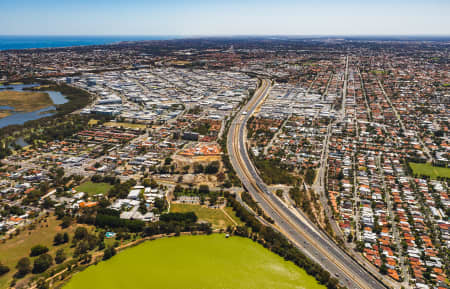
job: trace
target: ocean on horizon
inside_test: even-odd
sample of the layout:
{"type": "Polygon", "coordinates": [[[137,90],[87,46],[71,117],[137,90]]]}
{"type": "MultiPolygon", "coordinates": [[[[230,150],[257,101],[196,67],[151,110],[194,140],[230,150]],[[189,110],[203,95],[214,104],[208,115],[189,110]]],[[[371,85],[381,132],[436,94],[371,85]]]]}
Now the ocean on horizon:
{"type": "Polygon", "coordinates": [[[168,40],[178,38],[175,36],[5,36],[0,35],[0,50],[28,49],[37,48],[47,48],[68,47],[75,46],[98,45],[117,43],[123,41],[157,40],[168,40]]]}

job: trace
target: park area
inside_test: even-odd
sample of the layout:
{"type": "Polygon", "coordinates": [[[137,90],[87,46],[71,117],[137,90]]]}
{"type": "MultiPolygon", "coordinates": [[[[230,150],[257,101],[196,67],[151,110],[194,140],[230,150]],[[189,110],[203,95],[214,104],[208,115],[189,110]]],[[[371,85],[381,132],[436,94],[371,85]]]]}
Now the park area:
{"type": "Polygon", "coordinates": [[[301,288],[314,289],[325,288],[303,270],[266,249],[259,244],[247,238],[235,237],[225,238],[224,234],[212,234],[214,235],[187,236],[167,238],[150,241],[124,251],[109,260],[90,267],[84,271],[73,276],[64,289],[122,289],[131,288],[135,289],[162,288],[168,289],[175,288],[231,288],[248,289],[252,288],[267,289],[275,288],[280,289],[301,288]]]}
{"type": "MultiPolygon", "coordinates": [[[[53,246],[54,236],[58,233],[62,233],[66,232],[71,236],[75,230],[76,226],[71,226],[63,230],[60,226],[61,221],[58,220],[53,216],[46,218],[40,218],[41,221],[23,228],[22,229],[19,235],[4,240],[0,245],[0,261],[3,264],[8,266],[11,270],[10,272],[0,277],[0,288],[8,288],[9,283],[16,272],[15,267],[19,259],[23,257],[27,257],[32,247],[39,244],[49,247],[50,251],[48,253],[54,256],[56,251],[62,248],[68,252],[71,252],[70,243],[57,246],[53,246]]],[[[28,275],[25,279],[32,276],[28,275]]],[[[26,281],[22,279],[19,281],[26,281]]]]}
{"type": "Polygon", "coordinates": [[[413,172],[413,175],[418,177],[423,176],[428,176],[433,179],[435,179],[438,177],[450,179],[450,168],[432,166],[430,163],[409,163],[409,165],[413,172]]]}
{"type": "Polygon", "coordinates": [[[90,196],[96,195],[97,194],[101,194],[105,195],[112,187],[113,186],[107,183],[96,183],[89,181],[87,181],[74,189],[78,192],[82,192],[86,193],[90,196]]]}

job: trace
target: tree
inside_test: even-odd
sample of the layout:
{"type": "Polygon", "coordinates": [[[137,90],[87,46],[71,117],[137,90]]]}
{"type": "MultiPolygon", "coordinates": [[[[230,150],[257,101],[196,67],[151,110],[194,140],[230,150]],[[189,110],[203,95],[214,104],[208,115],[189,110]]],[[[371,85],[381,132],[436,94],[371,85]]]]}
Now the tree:
{"type": "Polygon", "coordinates": [[[199,194],[209,194],[210,190],[208,185],[203,184],[199,186],[199,194]]]}
{"type": "Polygon", "coordinates": [[[54,245],[59,245],[64,243],[64,237],[63,233],[57,233],[55,236],[53,241],[54,245]]]}
{"type": "Polygon", "coordinates": [[[65,211],[63,206],[58,206],[56,207],[55,208],[55,215],[56,215],[58,220],[62,219],[65,215],[65,211]]]}
{"type": "Polygon", "coordinates": [[[63,177],[65,173],[64,172],[64,168],[60,167],[59,166],[56,170],[56,176],[57,178],[61,178],[63,177]]]}
{"type": "Polygon", "coordinates": [[[87,241],[83,240],[84,241],[79,242],[77,247],[76,248],[74,252],[74,256],[78,256],[87,253],[89,249],[89,243],[87,241]]]}
{"type": "Polygon", "coordinates": [[[80,262],[81,260],[83,264],[89,264],[92,260],[92,255],[90,254],[84,253],[86,254],[83,254],[80,258],[80,262]]]}
{"type": "Polygon", "coordinates": [[[180,222],[195,223],[198,219],[195,213],[193,212],[180,213],[176,212],[177,213],[171,213],[163,214],[160,216],[160,220],[164,222],[171,222],[173,221],[180,222]]]}
{"type": "Polygon", "coordinates": [[[63,235],[63,242],[66,243],[69,241],[69,236],[67,232],[66,231],[63,235]]]}
{"type": "Polygon", "coordinates": [[[360,241],[357,241],[356,243],[356,247],[359,252],[363,252],[364,248],[364,242],[360,241]]]}
{"type": "Polygon", "coordinates": [[[284,197],[283,196],[283,190],[281,189],[277,189],[276,191],[276,195],[280,198],[284,197]]]}
{"type": "Polygon", "coordinates": [[[353,240],[353,235],[351,234],[350,233],[347,237],[347,242],[351,243],[353,240]]]}
{"type": "Polygon", "coordinates": [[[68,215],[65,215],[62,219],[61,227],[64,228],[66,228],[70,226],[72,222],[72,218],[68,215]]]}
{"type": "Polygon", "coordinates": [[[60,248],[62,249],[57,250],[55,257],[55,262],[58,264],[62,263],[66,259],[66,255],[64,251],[64,249],[60,248]]]}
{"type": "Polygon", "coordinates": [[[147,212],[147,207],[145,201],[141,201],[139,205],[139,208],[138,209],[141,214],[146,214],[147,212]]]}
{"type": "Polygon", "coordinates": [[[88,235],[88,232],[86,228],[84,227],[78,227],[75,231],[74,238],[75,240],[79,240],[86,239],[88,235]]]}
{"type": "Polygon", "coordinates": [[[41,279],[37,281],[36,288],[39,289],[49,289],[49,284],[44,280],[46,279],[41,279]]]}
{"type": "Polygon", "coordinates": [[[50,187],[49,188],[49,183],[47,182],[41,182],[39,186],[39,190],[43,192],[48,192],[48,191],[50,187]]]}
{"type": "Polygon", "coordinates": [[[310,185],[312,185],[314,181],[316,173],[314,169],[310,168],[309,167],[306,171],[305,176],[305,182],[310,185]]]}
{"type": "Polygon", "coordinates": [[[163,211],[167,208],[167,204],[165,199],[161,198],[155,198],[154,203],[154,207],[157,208],[159,213],[161,213],[163,211]]]}
{"type": "Polygon", "coordinates": [[[142,182],[142,185],[145,187],[150,187],[151,183],[151,180],[149,178],[145,178],[142,182]]]}
{"type": "Polygon", "coordinates": [[[207,174],[214,174],[218,173],[220,167],[220,163],[217,161],[213,161],[212,163],[208,164],[205,168],[204,172],[207,174]]]}
{"type": "Polygon", "coordinates": [[[0,262],[0,276],[1,276],[9,272],[10,270],[10,268],[8,266],[4,265],[0,262]]]}
{"type": "Polygon", "coordinates": [[[212,192],[214,193],[211,193],[209,201],[210,205],[212,206],[216,205],[216,203],[218,199],[218,193],[216,192],[212,192]]]}
{"type": "Polygon", "coordinates": [[[59,185],[63,184],[63,177],[65,173],[63,168],[62,167],[58,167],[56,170],[55,178],[55,182],[58,186],[59,185]]]}
{"type": "Polygon", "coordinates": [[[219,172],[220,166],[220,162],[218,161],[214,161],[210,163],[205,167],[205,173],[211,174],[215,174],[219,172]]]}
{"type": "Polygon", "coordinates": [[[105,249],[106,246],[103,240],[101,240],[100,242],[99,240],[98,246],[98,250],[102,250],[105,249]]]}
{"type": "Polygon", "coordinates": [[[109,247],[104,250],[103,260],[107,260],[114,256],[116,253],[116,251],[114,247],[109,247]]]}
{"type": "Polygon", "coordinates": [[[194,173],[196,174],[200,174],[204,172],[204,168],[202,164],[196,164],[198,163],[194,164],[194,173]]]}
{"type": "Polygon", "coordinates": [[[49,251],[48,247],[47,247],[43,245],[37,245],[31,248],[30,257],[32,257],[36,256],[41,255],[48,252],[49,251]]]}
{"type": "Polygon", "coordinates": [[[335,278],[330,278],[326,284],[326,287],[329,289],[341,288],[337,285],[339,285],[339,281],[335,278]]]}
{"type": "Polygon", "coordinates": [[[55,203],[54,201],[50,200],[50,198],[45,198],[41,206],[41,207],[45,209],[49,209],[53,207],[55,203]]]}
{"type": "MultiPolygon", "coordinates": [[[[97,175],[92,176],[91,181],[95,183],[99,183],[103,181],[103,177],[101,175],[95,174],[97,175]]],[[[99,168],[100,166],[96,167],[94,168],[99,168]]]]}
{"type": "Polygon", "coordinates": [[[380,268],[380,273],[384,275],[388,274],[387,273],[387,267],[385,263],[383,263],[380,268]]]}
{"type": "Polygon", "coordinates": [[[25,257],[22,257],[18,262],[16,266],[16,269],[18,269],[17,276],[19,278],[24,276],[30,272],[31,272],[31,263],[29,258],[25,257]]]}
{"type": "Polygon", "coordinates": [[[48,254],[42,254],[44,255],[40,255],[36,260],[35,258],[34,263],[32,271],[34,274],[38,274],[46,271],[53,263],[53,258],[48,254]]]}

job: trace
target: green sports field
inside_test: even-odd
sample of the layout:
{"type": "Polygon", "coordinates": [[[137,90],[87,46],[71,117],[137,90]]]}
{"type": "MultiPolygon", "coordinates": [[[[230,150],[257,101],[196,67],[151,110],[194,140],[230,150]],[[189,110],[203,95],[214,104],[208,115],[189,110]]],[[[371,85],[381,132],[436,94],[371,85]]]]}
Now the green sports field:
{"type": "Polygon", "coordinates": [[[109,260],[90,267],[74,276],[63,289],[148,289],[155,288],[176,289],[182,288],[203,289],[251,289],[255,288],[262,289],[288,289],[293,288],[324,289],[325,287],[318,284],[316,280],[294,265],[247,238],[235,237],[227,238],[222,234],[215,234],[207,236],[187,236],[168,238],[146,242],[133,248],[127,249],[109,260]]]}
{"type": "Polygon", "coordinates": [[[113,186],[107,183],[94,183],[90,181],[88,181],[75,188],[78,192],[84,192],[90,195],[91,196],[97,194],[106,194],[112,187],[113,186]]]}
{"type": "Polygon", "coordinates": [[[429,176],[433,179],[437,179],[435,178],[440,177],[450,178],[450,168],[438,167],[430,165],[432,164],[426,163],[409,163],[414,175],[421,176],[429,176]]]}

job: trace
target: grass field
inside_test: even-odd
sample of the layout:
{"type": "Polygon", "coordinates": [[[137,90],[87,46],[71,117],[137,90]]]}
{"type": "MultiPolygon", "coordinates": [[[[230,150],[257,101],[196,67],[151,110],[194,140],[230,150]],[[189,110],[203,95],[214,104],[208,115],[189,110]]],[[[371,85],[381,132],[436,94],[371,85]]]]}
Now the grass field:
{"type": "Polygon", "coordinates": [[[234,221],[240,226],[244,226],[245,224],[237,217],[235,213],[231,207],[225,207],[224,209],[227,213],[230,217],[231,216],[234,221]]]}
{"type": "Polygon", "coordinates": [[[78,192],[84,192],[90,195],[91,196],[97,194],[106,194],[112,187],[113,186],[107,183],[94,183],[90,181],[88,181],[75,188],[78,192]]]}
{"type": "MultiPolygon", "coordinates": [[[[176,204],[172,203],[171,206],[170,212],[194,212],[198,217],[199,221],[206,221],[212,224],[213,229],[225,229],[229,226],[233,226],[235,224],[219,209],[213,209],[205,207],[199,205],[181,204],[176,204]]],[[[232,214],[229,213],[230,216],[235,216],[233,212],[231,211],[232,214]]]]}
{"type": "Polygon", "coordinates": [[[90,267],[74,276],[63,289],[126,289],[163,288],[167,289],[184,288],[204,288],[213,289],[224,288],[231,289],[235,288],[244,289],[256,288],[261,289],[286,289],[301,288],[314,289],[325,288],[303,270],[266,249],[261,245],[246,238],[236,237],[225,238],[224,234],[215,234],[206,236],[187,236],[168,238],[150,241],[126,250],[109,260],[90,267]]]}
{"type": "MultiPolygon", "coordinates": [[[[50,250],[49,252],[54,258],[56,250],[63,248],[67,251],[69,251],[70,243],[53,247],[53,239],[57,232],[68,232],[71,237],[76,227],[72,226],[64,230],[59,226],[60,221],[56,220],[56,217],[52,216],[47,219],[47,222],[38,223],[33,230],[24,230],[17,236],[15,236],[11,239],[7,239],[5,243],[0,242],[0,261],[4,264],[10,267],[10,272],[0,277],[0,288],[7,288],[12,279],[12,277],[16,271],[15,267],[19,259],[23,257],[28,257],[30,252],[31,247],[40,244],[47,246],[50,250]]],[[[25,279],[31,277],[33,274],[29,274],[25,279]]]]}
{"type": "Polygon", "coordinates": [[[450,168],[438,167],[432,166],[431,164],[427,163],[409,163],[410,166],[413,171],[413,174],[418,176],[422,175],[425,176],[429,176],[433,179],[437,179],[435,178],[440,177],[450,178],[450,168]]]}
{"type": "Polygon", "coordinates": [[[17,111],[30,112],[34,111],[53,105],[53,103],[48,93],[43,92],[15,91],[0,91],[0,105],[5,106],[9,106],[13,107],[17,111]]]}
{"type": "Polygon", "coordinates": [[[142,124],[137,124],[121,122],[108,122],[104,123],[105,126],[116,127],[121,127],[135,129],[145,129],[146,127],[146,125],[142,124]]]}

